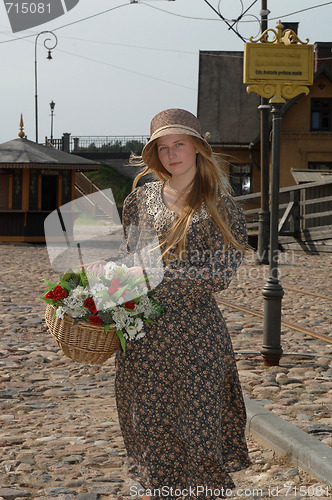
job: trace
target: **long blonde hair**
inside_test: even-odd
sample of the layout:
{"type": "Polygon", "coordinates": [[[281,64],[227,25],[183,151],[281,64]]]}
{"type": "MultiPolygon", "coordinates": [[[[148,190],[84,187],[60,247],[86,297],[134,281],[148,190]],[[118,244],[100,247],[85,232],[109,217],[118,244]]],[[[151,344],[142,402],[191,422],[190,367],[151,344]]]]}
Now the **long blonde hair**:
{"type": "MultiPolygon", "coordinates": [[[[228,215],[225,198],[232,204],[235,204],[230,194],[230,187],[228,178],[224,171],[221,155],[214,153],[209,156],[201,140],[188,135],[198,153],[196,157],[197,170],[191,186],[190,192],[186,195],[185,202],[180,214],[161,243],[162,255],[167,261],[171,251],[180,256],[185,252],[187,232],[191,221],[197,210],[200,226],[205,238],[210,236],[208,225],[201,215],[201,208],[204,201],[207,210],[223,237],[224,247],[230,245],[243,252],[247,248],[233,236],[228,215]]],[[[159,159],[156,144],[152,147],[150,163],[135,178],[133,182],[133,190],[135,189],[139,180],[144,176],[152,173],[158,179],[165,181],[171,178],[171,174],[165,169],[159,159]]],[[[130,158],[130,164],[145,166],[141,156],[132,154],[130,158]]]]}

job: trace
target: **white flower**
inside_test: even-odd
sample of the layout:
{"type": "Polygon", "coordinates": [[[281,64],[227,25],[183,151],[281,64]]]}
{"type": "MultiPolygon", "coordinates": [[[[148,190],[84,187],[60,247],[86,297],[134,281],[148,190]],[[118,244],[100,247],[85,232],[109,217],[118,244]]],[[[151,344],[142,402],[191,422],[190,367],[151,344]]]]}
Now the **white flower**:
{"type": "Polygon", "coordinates": [[[115,264],[112,262],[108,262],[104,267],[104,276],[109,279],[113,279],[113,271],[115,264]]]}
{"type": "Polygon", "coordinates": [[[151,304],[148,297],[144,295],[140,300],[138,304],[136,304],[136,310],[135,308],[136,313],[144,313],[145,318],[146,317],[149,317],[150,314],[152,309],[151,304]]]}
{"type": "Polygon", "coordinates": [[[69,295],[70,297],[74,297],[78,299],[80,299],[84,301],[89,295],[89,291],[88,289],[81,286],[77,286],[74,290],[71,291],[69,295]]]}
{"type": "Polygon", "coordinates": [[[104,267],[104,275],[107,279],[120,278],[126,275],[127,275],[129,270],[127,266],[123,264],[120,266],[110,261],[104,267]]]}
{"type": "Polygon", "coordinates": [[[65,318],[64,317],[65,311],[65,309],[61,306],[57,308],[56,312],[56,316],[61,319],[65,318]]]}
{"type": "Polygon", "coordinates": [[[134,322],[134,326],[137,330],[139,332],[141,331],[143,327],[143,323],[142,319],[138,318],[136,318],[134,322]]]}
{"type": "Polygon", "coordinates": [[[130,326],[126,328],[126,331],[129,337],[129,340],[133,340],[135,337],[137,333],[137,328],[136,330],[135,326],[130,326]]]}
{"type": "Polygon", "coordinates": [[[66,313],[70,316],[74,318],[78,318],[83,316],[85,314],[85,310],[80,307],[71,307],[73,308],[68,307],[67,309],[66,307],[66,313]]]}
{"type": "Polygon", "coordinates": [[[143,331],[141,332],[136,335],[135,341],[136,340],[137,340],[142,338],[147,334],[143,331]]]}
{"type": "Polygon", "coordinates": [[[119,278],[123,277],[127,275],[129,271],[128,267],[124,264],[120,265],[122,266],[116,266],[114,269],[114,276],[118,278],[119,278]]]}
{"type": "Polygon", "coordinates": [[[116,326],[117,329],[121,330],[129,325],[130,317],[128,313],[125,309],[120,307],[121,308],[117,308],[113,314],[113,321],[115,322],[116,326]]]}
{"type": "Polygon", "coordinates": [[[92,295],[96,295],[98,292],[103,291],[109,289],[102,283],[96,283],[91,289],[91,293],[92,295]]]}
{"type": "Polygon", "coordinates": [[[110,300],[106,302],[105,302],[102,307],[103,310],[105,311],[112,308],[116,306],[116,303],[111,300],[110,300]]]}
{"type": "Polygon", "coordinates": [[[141,295],[141,290],[137,287],[135,287],[131,290],[127,290],[126,296],[126,300],[127,302],[131,301],[135,299],[141,295]]]}

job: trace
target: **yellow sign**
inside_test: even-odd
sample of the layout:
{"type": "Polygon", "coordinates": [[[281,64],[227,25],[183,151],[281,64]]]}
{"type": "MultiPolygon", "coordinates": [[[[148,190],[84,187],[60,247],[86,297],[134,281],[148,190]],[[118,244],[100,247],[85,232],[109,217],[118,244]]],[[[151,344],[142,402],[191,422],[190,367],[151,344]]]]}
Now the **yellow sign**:
{"type": "Polygon", "coordinates": [[[313,45],[308,45],[308,40],[302,42],[294,32],[288,29],[283,30],[283,26],[280,21],[276,26],[276,30],[268,29],[255,42],[250,37],[250,43],[245,43],[244,54],[244,83],[249,84],[247,88],[247,92],[254,92],[266,98],[270,98],[270,103],[284,103],[286,99],[290,99],[301,93],[309,94],[309,90],[307,86],[313,84],[314,62],[314,49],[313,45]],[[270,42],[269,38],[271,32],[274,37],[270,42]]]}
{"type": "Polygon", "coordinates": [[[246,43],[244,53],[244,83],[249,84],[261,82],[266,83],[274,83],[278,82],[283,83],[294,83],[304,85],[311,85],[313,81],[314,58],[313,45],[292,45],[266,44],[246,43]]]}

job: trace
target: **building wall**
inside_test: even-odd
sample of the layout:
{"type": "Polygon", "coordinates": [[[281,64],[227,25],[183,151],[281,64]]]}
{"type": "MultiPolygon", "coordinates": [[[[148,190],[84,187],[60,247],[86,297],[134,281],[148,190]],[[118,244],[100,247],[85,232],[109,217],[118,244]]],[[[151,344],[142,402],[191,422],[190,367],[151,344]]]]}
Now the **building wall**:
{"type": "Polygon", "coordinates": [[[293,106],[284,114],[282,122],[281,155],[280,178],[280,187],[295,185],[295,181],[291,173],[291,169],[304,169],[308,168],[308,162],[332,162],[332,132],[311,132],[311,98],[332,98],[332,82],[323,72],[310,88],[310,94],[301,96],[293,106]]]}
{"type": "Polygon", "coordinates": [[[0,171],[0,241],[5,241],[44,242],[44,221],[49,213],[72,199],[72,181],[74,170],[67,170],[57,171],[25,168],[23,169],[14,168],[0,171]],[[46,175],[52,173],[53,171],[53,175],[46,175]]]}
{"type": "Polygon", "coordinates": [[[211,143],[220,144],[240,143],[249,144],[259,133],[259,114],[258,107],[260,103],[260,97],[253,93],[249,94],[246,91],[246,86],[243,82],[243,52],[235,51],[200,51],[199,66],[198,116],[203,134],[210,131],[211,137],[211,143]]]}
{"type": "Polygon", "coordinates": [[[228,177],[231,183],[231,164],[238,165],[245,165],[247,164],[251,166],[251,193],[260,191],[260,167],[259,169],[260,159],[259,144],[253,148],[252,155],[248,148],[244,148],[240,149],[223,147],[214,147],[213,150],[218,153],[222,155],[224,161],[223,164],[224,170],[228,177]]]}

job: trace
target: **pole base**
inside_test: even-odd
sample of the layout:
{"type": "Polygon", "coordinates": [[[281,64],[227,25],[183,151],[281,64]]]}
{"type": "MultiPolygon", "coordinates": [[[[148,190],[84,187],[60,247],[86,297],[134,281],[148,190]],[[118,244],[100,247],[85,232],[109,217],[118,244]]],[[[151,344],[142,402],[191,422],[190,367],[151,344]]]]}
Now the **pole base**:
{"type": "Polygon", "coordinates": [[[265,366],[279,366],[279,362],[282,356],[283,351],[281,347],[277,348],[270,348],[266,346],[262,346],[260,352],[262,356],[263,360],[265,366]]]}

